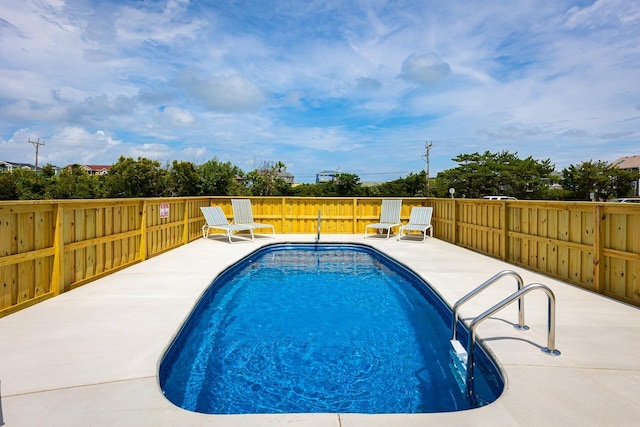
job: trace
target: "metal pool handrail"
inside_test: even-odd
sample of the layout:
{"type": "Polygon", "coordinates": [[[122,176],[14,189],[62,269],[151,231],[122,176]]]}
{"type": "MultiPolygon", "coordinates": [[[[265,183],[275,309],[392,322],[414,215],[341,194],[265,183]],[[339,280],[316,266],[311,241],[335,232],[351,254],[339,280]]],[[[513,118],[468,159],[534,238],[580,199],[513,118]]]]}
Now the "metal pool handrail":
{"type": "Polygon", "coordinates": [[[555,348],[555,310],[556,302],[554,293],[545,285],[538,283],[532,283],[519,290],[501,301],[472,320],[469,327],[468,351],[467,366],[467,390],[472,390],[473,378],[474,354],[474,348],[476,339],[475,332],[476,327],[483,321],[503,308],[515,300],[521,298],[526,294],[534,290],[539,289],[543,291],[548,297],[548,305],[547,346],[541,350],[549,355],[561,355],[560,351],[555,348]]]}
{"type": "Polygon", "coordinates": [[[316,242],[318,242],[320,241],[321,223],[321,210],[318,210],[317,229],[317,233],[316,242]]]}
{"type": "MultiPolygon", "coordinates": [[[[519,291],[523,288],[524,282],[521,276],[517,272],[510,270],[504,270],[494,275],[476,288],[461,298],[454,304],[453,309],[452,332],[452,340],[457,340],[457,325],[459,318],[459,310],[460,306],[468,301],[473,297],[500,279],[507,276],[511,276],[515,278],[517,282],[518,290],[519,291]]],[[[514,327],[521,329],[529,329],[525,324],[524,313],[524,298],[519,298],[518,319],[518,325],[514,327]]]]}

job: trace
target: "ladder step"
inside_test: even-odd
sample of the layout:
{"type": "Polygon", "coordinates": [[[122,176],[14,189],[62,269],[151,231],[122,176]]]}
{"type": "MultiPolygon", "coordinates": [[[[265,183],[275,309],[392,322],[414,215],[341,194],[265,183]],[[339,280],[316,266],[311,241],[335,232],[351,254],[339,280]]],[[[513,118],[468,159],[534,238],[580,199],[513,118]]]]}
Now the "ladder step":
{"type": "Polygon", "coordinates": [[[464,348],[461,343],[457,340],[450,340],[451,344],[452,350],[453,355],[463,363],[464,369],[466,372],[466,365],[468,357],[467,351],[464,348]]]}

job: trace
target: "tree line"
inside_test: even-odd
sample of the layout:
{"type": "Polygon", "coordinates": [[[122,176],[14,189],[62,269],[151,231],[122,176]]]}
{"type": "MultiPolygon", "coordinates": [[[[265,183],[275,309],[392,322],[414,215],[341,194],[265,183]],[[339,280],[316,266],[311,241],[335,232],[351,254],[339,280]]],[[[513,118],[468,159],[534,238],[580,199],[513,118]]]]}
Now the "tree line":
{"type": "Polygon", "coordinates": [[[633,190],[633,182],[639,180],[639,173],[616,168],[603,161],[589,161],[570,166],[557,173],[550,160],[520,159],[517,154],[504,151],[497,153],[486,152],[482,153],[461,154],[453,159],[458,166],[441,172],[428,180],[424,171],[372,186],[364,186],[356,174],[344,173],[338,174],[332,182],[292,185],[279,175],[287,168],[282,162],[264,162],[258,167],[246,173],[229,162],[222,162],[215,158],[199,165],[186,161],[176,161],[164,166],[158,161],[142,158],[120,157],[106,175],[89,175],[81,165],[73,165],[57,174],[52,165],[46,165],[38,172],[20,169],[0,172],[0,200],[79,199],[106,198],[209,196],[231,196],[374,197],[450,197],[450,189],[454,189],[456,198],[480,198],[486,195],[505,195],[523,199],[574,200],[590,200],[591,193],[598,200],[630,196],[633,190]],[[559,184],[560,188],[552,187],[552,183],[559,184]]]}

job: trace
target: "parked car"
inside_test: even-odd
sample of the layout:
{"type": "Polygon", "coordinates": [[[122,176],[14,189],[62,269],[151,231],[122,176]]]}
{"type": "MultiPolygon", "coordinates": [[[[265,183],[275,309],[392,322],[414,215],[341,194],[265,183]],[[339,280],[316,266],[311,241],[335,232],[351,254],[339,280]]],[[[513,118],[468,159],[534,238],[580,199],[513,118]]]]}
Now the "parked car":
{"type": "Polygon", "coordinates": [[[494,196],[484,196],[483,199],[492,200],[518,200],[514,197],[501,195],[496,195],[494,196]]]}
{"type": "Polygon", "coordinates": [[[640,197],[638,198],[615,198],[611,200],[610,201],[610,202],[623,203],[640,203],[640,197]]]}

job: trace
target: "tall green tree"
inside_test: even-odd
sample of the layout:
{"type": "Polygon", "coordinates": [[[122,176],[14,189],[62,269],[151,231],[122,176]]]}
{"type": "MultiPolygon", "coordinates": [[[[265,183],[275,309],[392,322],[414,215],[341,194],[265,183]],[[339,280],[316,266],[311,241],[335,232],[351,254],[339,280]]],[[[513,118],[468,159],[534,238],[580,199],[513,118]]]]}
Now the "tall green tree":
{"type": "Polygon", "coordinates": [[[47,180],[52,180],[56,175],[56,170],[52,164],[48,163],[46,165],[41,168],[40,172],[41,176],[47,180]]]}
{"type": "Polygon", "coordinates": [[[0,200],[19,200],[20,196],[18,186],[16,181],[15,176],[12,172],[6,171],[0,171],[0,200]]]}
{"type": "Polygon", "coordinates": [[[32,170],[20,169],[15,169],[11,172],[17,191],[19,200],[38,200],[46,198],[46,192],[48,185],[47,179],[40,174],[32,170]]]}
{"type": "MultiPolygon", "coordinates": [[[[426,189],[426,173],[424,170],[416,174],[410,173],[405,179],[405,189],[407,197],[413,197],[428,196],[426,189]]],[[[432,184],[432,179],[430,179],[430,188],[432,184]]]]}
{"type": "Polygon", "coordinates": [[[328,197],[337,196],[335,185],[333,182],[321,182],[319,183],[310,183],[300,184],[292,187],[291,191],[291,195],[302,197],[328,197]]]}
{"type": "Polygon", "coordinates": [[[341,173],[336,176],[334,183],[336,195],[341,196],[355,196],[362,195],[363,193],[359,176],[355,174],[347,173],[341,173]]]}
{"type": "Polygon", "coordinates": [[[538,161],[530,157],[521,160],[516,154],[505,151],[498,153],[487,152],[481,153],[462,154],[452,159],[458,163],[458,167],[441,172],[437,175],[434,187],[435,192],[438,197],[449,197],[448,188],[455,188],[456,197],[480,198],[486,195],[504,195],[511,196],[521,199],[538,199],[543,197],[547,189],[546,183],[554,168],[549,159],[538,161]]]}
{"type": "Polygon", "coordinates": [[[105,181],[105,188],[106,192],[109,197],[156,197],[169,195],[167,185],[167,170],[162,168],[160,162],[140,157],[135,161],[133,158],[121,156],[117,162],[112,166],[107,175],[105,181]]]}
{"type": "Polygon", "coordinates": [[[195,165],[191,162],[174,160],[171,165],[168,171],[167,183],[168,183],[169,194],[174,197],[185,196],[194,196],[199,195],[200,189],[200,177],[195,165]]]}
{"type": "Polygon", "coordinates": [[[54,199],[86,199],[99,198],[103,196],[100,179],[99,177],[89,175],[86,170],[79,165],[75,164],[69,169],[62,170],[59,176],[51,177],[52,181],[47,191],[47,197],[54,199]]]}
{"type": "Polygon", "coordinates": [[[575,200],[589,200],[592,192],[596,200],[603,201],[613,197],[621,197],[628,196],[632,191],[632,182],[638,179],[638,173],[627,170],[623,170],[608,164],[607,162],[590,160],[576,165],[572,165],[562,170],[561,184],[563,188],[571,192],[571,197],[575,200]]]}
{"type": "Polygon", "coordinates": [[[251,171],[245,175],[245,183],[251,195],[258,196],[288,195],[293,193],[291,189],[291,185],[277,175],[287,169],[283,162],[279,161],[277,162],[263,162],[260,167],[251,171]]]}
{"type": "Polygon", "coordinates": [[[233,165],[229,162],[222,163],[215,156],[214,158],[202,164],[197,167],[199,195],[242,195],[242,187],[238,180],[239,178],[242,179],[243,173],[238,167],[233,165]]]}
{"type": "Polygon", "coordinates": [[[419,197],[424,196],[426,189],[426,172],[422,171],[416,174],[411,173],[405,178],[400,178],[371,187],[368,190],[368,195],[379,197],[419,197]]]}

